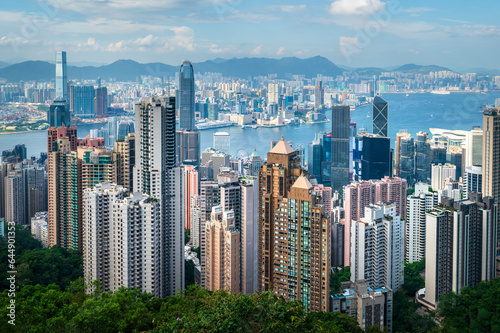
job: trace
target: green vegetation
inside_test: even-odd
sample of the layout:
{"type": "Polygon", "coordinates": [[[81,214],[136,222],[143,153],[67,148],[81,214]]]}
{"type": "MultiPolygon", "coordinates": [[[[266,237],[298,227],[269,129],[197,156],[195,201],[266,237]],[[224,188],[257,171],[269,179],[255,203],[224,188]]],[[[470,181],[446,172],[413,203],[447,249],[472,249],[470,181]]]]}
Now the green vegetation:
{"type": "MultiPolygon", "coordinates": [[[[16,224],[16,242],[15,244],[16,256],[15,255],[17,275],[16,276],[16,286],[22,287],[39,284],[45,286],[54,283],[63,288],[67,287],[72,281],[83,275],[82,262],[82,257],[80,253],[76,251],[67,250],[57,246],[52,247],[49,249],[44,249],[39,241],[35,239],[31,236],[30,230],[22,228],[16,224]]],[[[8,289],[9,283],[7,279],[8,263],[8,244],[3,238],[0,242],[0,290],[8,289]]]]}
{"type": "Polygon", "coordinates": [[[438,307],[438,313],[440,317],[444,318],[443,327],[443,332],[500,332],[500,279],[497,278],[491,281],[482,282],[472,288],[464,287],[458,295],[452,292],[446,294],[441,297],[438,307]]]}
{"type": "Polygon", "coordinates": [[[415,188],[408,188],[407,191],[407,196],[414,194],[415,190],[415,188]]]}
{"type": "MultiPolygon", "coordinates": [[[[143,293],[136,289],[121,288],[116,293],[99,291],[92,295],[85,295],[84,290],[83,278],[73,282],[64,290],[53,284],[48,286],[26,286],[18,291],[16,297],[16,326],[11,326],[4,320],[0,321],[0,332],[138,332],[151,330],[155,332],[353,332],[362,333],[355,320],[343,314],[325,313],[306,313],[298,302],[287,302],[270,292],[250,296],[238,294],[230,294],[224,291],[210,292],[195,286],[189,287],[180,295],[162,299],[155,298],[152,294],[143,293]]],[[[8,301],[7,290],[0,295],[0,316],[6,319],[8,301]]]]}
{"type": "Polygon", "coordinates": [[[418,290],[425,287],[425,282],[421,275],[422,272],[425,268],[425,259],[420,261],[412,263],[405,264],[404,271],[404,280],[403,289],[407,292],[409,296],[413,297],[418,290]]]}
{"type": "Polygon", "coordinates": [[[350,268],[351,267],[347,266],[341,268],[330,274],[330,293],[333,294],[337,293],[342,292],[341,287],[341,282],[349,281],[351,276],[350,268]]]}
{"type": "Polygon", "coordinates": [[[184,236],[185,241],[185,245],[188,244],[189,240],[190,242],[190,229],[185,229],[185,238],[184,236]]]}
{"type": "Polygon", "coordinates": [[[409,264],[405,264],[404,273],[404,283],[402,289],[395,293],[393,300],[394,305],[393,309],[393,332],[413,332],[417,333],[437,330],[437,326],[431,315],[422,315],[416,312],[421,306],[415,301],[414,297],[417,291],[425,286],[425,283],[423,279],[420,275],[425,268],[425,260],[409,264]]]}
{"type": "Polygon", "coordinates": [[[288,302],[270,292],[250,296],[238,294],[230,294],[224,291],[211,292],[194,285],[194,263],[186,261],[186,289],[176,296],[160,299],[136,289],[122,288],[116,292],[103,292],[96,282],[96,292],[91,295],[86,295],[82,271],[82,258],[79,253],[56,247],[44,249],[38,241],[32,238],[30,231],[16,226],[16,236],[17,286],[15,295],[16,315],[15,326],[8,324],[7,319],[8,309],[11,299],[8,295],[5,272],[8,271],[8,248],[6,240],[0,240],[0,250],[2,281],[2,288],[0,292],[0,316],[6,320],[0,320],[0,332],[142,332],[146,331],[161,332],[353,332],[362,333],[355,320],[343,314],[323,313],[306,313],[300,302],[288,302]]]}

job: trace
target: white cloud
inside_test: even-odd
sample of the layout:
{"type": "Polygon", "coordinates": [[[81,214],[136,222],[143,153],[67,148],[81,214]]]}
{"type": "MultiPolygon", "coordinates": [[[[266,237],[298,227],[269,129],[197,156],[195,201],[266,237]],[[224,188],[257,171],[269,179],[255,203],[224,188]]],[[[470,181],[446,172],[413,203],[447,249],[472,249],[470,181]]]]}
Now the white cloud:
{"type": "Polygon", "coordinates": [[[110,43],[106,48],[107,51],[110,52],[118,52],[124,50],[122,47],[124,45],[123,41],[121,41],[114,43],[110,43]]]}
{"type": "Polygon", "coordinates": [[[139,38],[134,41],[134,44],[141,47],[152,46],[153,44],[158,38],[153,36],[152,34],[149,35],[143,38],[139,38]]]}
{"type": "Polygon", "coordinates": [[[384,10],[386,3],[382,2],[379,0],[336,0],[330,4],[330,13],[336,15],[368,15],[384,10]]]}
{"type": "Polygon", "coordinates": [[[258,46],[249,53],[252,55],[259,55],[262,51],[262,46],[260,45],[258,46]]]}
{"type": "Polygon", "coordinates": [[[285,53],[285,49],[282,45],[278,50],[276,54],[276,55],[281,56],[285,53]]]}
{"type": "Polygon", "coordinates": [[[293,13],[298,13],[303,11],[306,9],[306,5],[304,4],[300,5],[289,5],[279,6],[282,12],[293,13]]]}
{"type": "Polygon", "coordinates": [[[340,46],[357,45],[355,44],[359,41],[358,40],[357,38],[341,36],[339,39],[339,42],[340,46]]]}

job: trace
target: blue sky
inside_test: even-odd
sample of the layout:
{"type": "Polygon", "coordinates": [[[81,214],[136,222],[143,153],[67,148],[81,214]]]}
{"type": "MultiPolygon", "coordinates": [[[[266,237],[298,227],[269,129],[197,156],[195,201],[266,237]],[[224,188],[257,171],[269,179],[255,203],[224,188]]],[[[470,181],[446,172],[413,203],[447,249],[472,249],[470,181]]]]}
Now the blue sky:
{"type": "Polygon", "coordinates": [[[362,0],[297,1],[225,0],[29,0],[8,2],[3,1],[0,10],[0,61],[33,60],[53,60],[55,50],[67,50],[69,63],[109,63],[119,59],[132,59],[143,63],[158,61],[170,64],[180,64],[184,58],[196,62],[217,58],[248,57],[268,57],[279,58],[289,56],[306,57],[321,55],[340,65],[356,67],[389,67],[409,63],[442,65],[459,71],[479,67],[500,69],[500,26],[498,19],[500,4],[499,0],[484,0],[478,5],[468,1],[434,0],[400,0],[394,1],[362,0]]]}

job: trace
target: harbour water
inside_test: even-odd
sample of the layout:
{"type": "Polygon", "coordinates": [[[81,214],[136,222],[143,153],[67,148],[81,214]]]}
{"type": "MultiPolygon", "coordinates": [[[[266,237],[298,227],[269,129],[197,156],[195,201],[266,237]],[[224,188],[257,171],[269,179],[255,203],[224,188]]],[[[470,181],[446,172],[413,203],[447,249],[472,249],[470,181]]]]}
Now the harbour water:
{"type": "MultiPolygon", "coordinates": [[[[491,92],[484,94],[452,94],[447,95],[429,94],[411,94],[407,97],[403,94],[387,94],[382,96],[389,104],[389,134],[391,138],[391,144],[394,145],[395,138],[400,129],[407,129],[413,136],[419,131],[429,131],[429,128],[444,128],[452,130],[469,130],[474,126],[482,126],[482,115],[481,110],[485,104],[494,104],[496,98],[500,98],[500,92],[491,92]]],[[[238,126],[205,130],[201,131],[201,150],[212,146],[212,134],[219,131],[229,132],[231,139],[231,154],[235,156],[251,154],[254,148],[264,159],[270,148],[270,141],[280,139],[282,131],[287,141],[291,141],[295,144],[300,143],[307,149],[307,144],[311,142],[318,132],[331,130],[331,123],[320,123],[316,124],[305,124],[281,127],[253,129],[249,127],[243,129],[238,126]]],[[[28,156],[38,156],[42,152],[46,152],[46,132],[35,132],[4,135],[0,135],[0,151],[13,148],[15,144],[22,143],[26,144],[28,156]]],[[[358,128],[366,128],[370,133],[372,129],[371,106],[363,106],[351,112],[351,121],[356,122],[358,128]]],[[[102,127],[102,124],[78,125],[78,137],[85,137],[93,129],[102,127]]],[[[330,117],[331,112],[327,112],[327,117],[330,117]]]]}

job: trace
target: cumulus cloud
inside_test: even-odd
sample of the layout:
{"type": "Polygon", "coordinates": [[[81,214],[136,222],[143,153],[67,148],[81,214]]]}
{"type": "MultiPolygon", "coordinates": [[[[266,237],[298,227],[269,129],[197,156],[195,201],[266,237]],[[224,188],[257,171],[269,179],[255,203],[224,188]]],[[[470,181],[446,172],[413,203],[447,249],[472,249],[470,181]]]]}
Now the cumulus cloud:
{"type": "Polygon", "coordinates": [[[278,50],[276,54],[276,55],[280,56],[284,54],[285,53],[285,49],[282,45],[278,50]]]}
{"type": "Polygon", "coordinates": [[[385,9],[385,3],[378,0],[336,0],[330,4],[330,13],[336,15],[369,15],[381,11],[385,9]]]}
{"type": "Polygon", "coordinates": [[[134,41],[134,44],[141,47],[150,46],[154,45],[153,44],[158,38],[153,36],[152,34],[149,35],[143,38],[139,38],[134,41]]]}
{"type": "Polygon", "coordinates": [[[262,46],[260,45],[258,46],[249,53],[252,55],[259,55],[262,51],[262,46]]]}
{"type": "Polygon", "coordinates": [[[119,41],[119,42],[107,44],[109,45],[106,48],[107,51],[110,52],[118,52],[123,50],[122,47],[124,45],[123,41],[119,41]]]}

